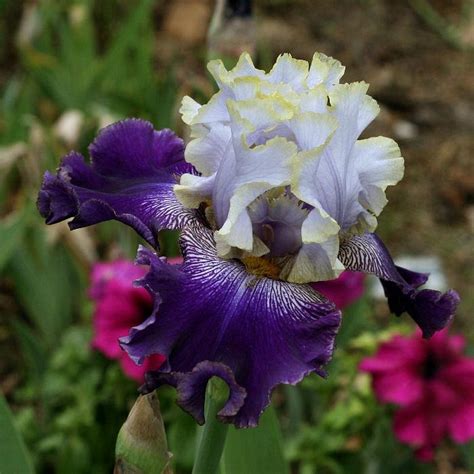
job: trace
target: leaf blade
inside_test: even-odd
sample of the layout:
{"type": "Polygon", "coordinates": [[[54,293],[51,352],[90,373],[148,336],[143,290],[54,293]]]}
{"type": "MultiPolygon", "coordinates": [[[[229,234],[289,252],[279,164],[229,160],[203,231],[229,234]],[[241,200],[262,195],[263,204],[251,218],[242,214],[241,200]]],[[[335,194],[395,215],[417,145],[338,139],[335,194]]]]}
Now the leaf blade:
{"type": "Polygon", "coordinates": [[[232,426],[230,427],[223,455],[223,465],[225,474],[288,474],[289,470],[283,455],[282,442],[278,419],[272,405],[263,414],[260,420],[259,426],[255,428],[237,430],[232,426]]]}
{"type": "Polygon", "coordinates": [[[0,426],[2,427],[0,430],[0,473],[11,473],[34,474],[32,463],[28,452],[19,433],[14,424],[13,416],[4,397],[0,391],[0,426]]]}

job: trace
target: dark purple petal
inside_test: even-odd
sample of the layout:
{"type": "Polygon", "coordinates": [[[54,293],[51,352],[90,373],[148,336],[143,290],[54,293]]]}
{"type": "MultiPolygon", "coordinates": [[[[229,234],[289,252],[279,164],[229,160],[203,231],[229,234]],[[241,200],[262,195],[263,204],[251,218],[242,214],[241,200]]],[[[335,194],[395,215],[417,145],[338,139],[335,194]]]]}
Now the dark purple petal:
{"type": "Polygon", "coordinates": [[[431,337],[435,332],[444,328],[454,316],[459,300],[458,294],[452,289],[445,293],[428,289],[417,290],[429,279],[427,274],[414,272],[395,265],[391,256],[380,238],[374,234],[369,233],[359,236],[355,236],[341,244],[339,258],[347,269],[373,274],[380,278],[387,298],[390,310],[398,316],[405,312],[411,316],[421,329],[425,338],[431,337]]]}
{"type": "MultiPolygon", "coordinates": [[[[141,325],[131,330],[129,336],[121,340],[122,346],[136,362],[141,363],[148,354],[159,353],[167,356],[167,362],[161,369],[162,373],[149,376],[149,391],[164,382],[177,386],[182,406],[200,421],[205,381],[213,375],[222,375],[221,365],[232,372],[236,382],[247,394],[242,407],[235,413],[228,407],[221,414],[221,418],[240,427],[255,426],[261,413],[268,404],[272,388],[279,383],[295,384],[311,371],[325,376],[323,367],[331,358],[336,334],[340,324],[341,315],[334,305],[317,293],[308,285],[296,285],[249,274],[240,262],[218,259],[212,231],[195,222],[184,228],[181,240],[184,262],[179,268],[169,265],[150,251],[142,248],[139,252],[138,263],[150,265],[150,273],[139,283],[155,295],[154,313],[141,325]],[[194,368],[197,375],[190,376],[194,368]]],[[[240,398],[232,387],[232,382],[223,377],[231,387],[232,407],[238,406],[240,398]]]]}
{"type": "Polygon", "coordinates": [[[184,161],[184,146],[182,140],[169,130],[155,131],[151,123],[136,119],[128,119],[104,128],[89,148],[92,162],[89,166],[79,153],[73,152],[64,157],[56,175],[46,172],[38,198],[38,209],[49,225],[71,217],[70,228],[74,229],[113,219],[118,220],[133,227],[137,232],[153,246],[157,246],[156,235],[159,230],[181,228],[194,212],[184,209],[174,195],[173,188],[182,172],[191,172],[188,164],[184,161]]]}
{"type": "Polygon", "coordinates": [[[166,373],[156,372],[149,372],[146,377],[146,382],[141,389],[144,393],[151,391],[156,387],[163,384],[168,384],[177,388],[178,397],[177,402],[182,408],[193,416],[199,424],[203,425],[205,421],[204,414],[204,404],[207,384],[210,378],[217,376],[226,382],[229,388],[229,397],[222,409],[218,413],[219,419],[224,422],[231,422],[242,406],[246,397],[246,392],[244,388],[237,384],[233,373],[227,366],[218,362],[204,361],[197,364],[191,372],[184,373],[178,372],[170,372],[166,373]]]}
{"type": "Polygon", "coordinates": [[[155,176],[162,176],[166,182],[175,171],[176,167],[182,165],[184,161],[184,142],[170,130],[166,129],[155,131],[151,123],[140,119],[128,119],[116,123],[102,130],[89,148],[95,171],[100,175],[125,179],[155,176]]]}

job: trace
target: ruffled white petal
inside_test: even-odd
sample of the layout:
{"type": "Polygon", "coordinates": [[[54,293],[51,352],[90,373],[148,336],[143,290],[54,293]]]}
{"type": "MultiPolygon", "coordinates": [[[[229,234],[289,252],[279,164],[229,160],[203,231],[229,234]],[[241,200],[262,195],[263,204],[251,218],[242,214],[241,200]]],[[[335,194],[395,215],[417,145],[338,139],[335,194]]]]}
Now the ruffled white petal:
{"type": "MultiPolygon", "coordinates": [[[[247,208],[258,196],[273,188],[290,184],[291,173],[290,164],[297,151],[296,146],[281,137],[277,137],[268,141],[265,145],[249,148],[242,142],[240,148],[235,154],[233,180],[226,180],[224,189],[219,189],[217,202],[213,199],[214,206],[221,211],[225,208],[226,203],[230,201],[227,216],[217,234],[220,239],[243,250],[251,251],[253,244],[253,232],[247,208]]],[[[219,225],[219,219],[216,212],[216,219],[219,225]]],[[[218,175],[222,172],[219,170],[218,175]]],[[[220,183],[216,183],[218,187],[220,183]]]]}
{"type": "Polygon", "coordinates": [[[228,108],[233,120],[243,120],[246,128],[248,132],[263,129],[271,126],[279,122],[290,119],[293,115],[294,109],[289,103],[282,99],[268,98],[257,99],[242,101],[237,101],[229,100],[227,104],[228,108]]]}
{"type": "Polygon", "coordinates": [[[215,174],[207,177],[193,175],[191,174],[183,174],[181,177],[180,184],[174,185],[174,192],[179,201],[187,208],[198,208],[201,203],[211,199],[214,187],[215,178],[215,174]]]}
{"type": "Polygon", "coordinates": [[[346,141],[346,147],[351,147],[354,142],[366,127],[379,113],[380,109],[375,100],[366,94],[368,89],[369,85],[363,82],[356,82],[354,83],[336,85],[329,94],[332,110],[339,122],[338,130],[340,137],[346,141]]]}
{"type": "Polygon", "coordinates": [[[299,110],[302,112],[327,113],[328,109],[328,99],[327,90],[323,86],[319,86],[307,91],[306,91],[299,95],[299,110]]]}
{"type": "Polygon", "coordinates": [[[230,120],[226,105],[226,101],[231,97],[222,90],[214,95],[209,101],[208,103],[200,107],[196,114],[190,122],[191,125],[200,124],[209,124],[215,122],[227,122],[230,120]]]}
{"type": "Polygon", "coordinates": [[[297,256],[284,267],[281,274],[282,278],[290,282],[297,283],[305,283],[335,279],[344,271],[344,267],[337,257],[339,246],[339,241],[337,235],[331,239],[321,244],[303,244],[297,256]]]}
{"type": "Polygon", "coordinates": [[[192,164],[197,170],[205,176],[207,176],[217,172],[221,161],[231,140],[231,131],[229,127],[218,123],[210,129],[207,134],[191,141],[186,148],[185,153],[185,157],[186,161],[192,164]]]}
{"type": "Polygon", "coordinates": [[[255,68],[252,59],[248,53],[243,53],[240,57],[235,67],[230,71],[227,70],[221,60],[213,60],[208,63],[208,69],[219,87],[236,79],[236,78],[247,77],[259,77],[261,78],[265,76],[265,72],[255,68]]]}
{"type": "Polygon", "coordinates": [[[344,268],[337,258],[339,247],[339,225],[321,208],[314,208],[302,224],[301,232],[303,245],[292,263],[291,268],[287,277],[289,281],[297,283],[326,280],[337,278],[344,268]]]}
{"type": "MultiPolygon", "coordinates": [[[[365,175],[367,160],[363,160],[357,138],[370,121],[377,115],[379,109],[374,100],[366,95],[367,87],[366,83],[355,83],[351,84],[336,85],[329,95],[331,103],[330,116],[337,121],[337,127],[326,145],[317,152],[304,153],[295,164],[292,185],[293,192],[301,199],[314,206],[321,206],[340,226],[345,232],[359,228],[363,230],[373,229],[375,223],[373,217],[369,216],[367,211],[379,213],[386,202],[379,191],[374,189],[375,183],[370,178],[371,171],[369,167],[365,175]]],[[[386,146],[379,150],[381,154],[388,152],[391,158],[384,163],[392,165],[383,178],[388,184],[381,183],[385,187],[401,177],[400,168],[402,164],[396,151],[386,146]]],[[[378,164],[384,158],[378,154],[374,159],[378,164]]],[[[376,168],[380,173],[380,168],[376,168]]]]}
{"type": "Polygon", "coordinates": [[[309,214],[303,223],[301,233],[303,242],[308,243],[323,243],[338,235],[340,228],[336,221],[333,219],[321,208],[315,207],[309,214]]]}
{"type": "Polygon", "coordinates": [[[182,100],[181,106],[178,112],[181,114],[183,122],[190,125],[201,107],[201,105],[189,96],[184,96],[182,100]]]}
{"type": "Polygon", "coordinates": [[[307,61],[294,59],[290,54],[286,53],[279,56],[278,57],[271,71],[267,76],[269,81],[276,84],[282,83],[289,84],[294,90],[299,91],[303,86],[305,80],[308,74],[308,70],[309,66],[307,61]]]}
{"type": "Polygon", "coordinates": [[[321,84],[324,85],[327,90],[331,90],[334,85],[338,84],[340,79],[344,75],[345,67],[340,62],[322,53],[316,52],[313,57],[306,83],[309,89],[321,84]]]}
{"type": "Polygon", "coordinates": [[[308,150],[323,145],[337,128],[337,122],[335,118],[327,114],[320,114],[309,112],[299,114],[290,120],[288,124],[290,129],[294,134],[296,143],[301,150],[308,150]]]}
{"type": "Polygon", "coordinates": [[[228,95],[233,97],[236,100],[249,100],[254,98],[257,96],[261,84],[261,80],[257,77],[241,77],[234,80],[231,85],[227,85],[223,88],[229,90],[228,95]]]}
{"type": "Polygon", "coordinates": [[[378,216],[386,204],[385,190],[388,186],[397,184],[402,179],[404,172],[404,161],[400,154],[400,150],[395,141],[385,137],[375,137],[356,142],[351,159],[355,161],[363,191],[360,197],[364,206],[378,216]]]}

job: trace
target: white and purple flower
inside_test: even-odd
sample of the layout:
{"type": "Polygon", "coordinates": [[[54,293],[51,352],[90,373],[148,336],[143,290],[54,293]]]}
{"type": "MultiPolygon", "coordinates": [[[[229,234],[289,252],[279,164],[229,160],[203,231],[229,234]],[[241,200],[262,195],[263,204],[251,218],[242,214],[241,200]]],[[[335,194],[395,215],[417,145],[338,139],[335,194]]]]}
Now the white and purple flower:
{"type": "Polygon", "coordinates": [[[46,173],[37,204],[48,225],[72,217],[71,229],[115,219],[130,225],[157,251],[157,233],[162,229],[181,229],[182,265],[171,265],[152,250],[140,248],[137,261],[150,267],[149,273],[139,282],[154,298],[153,314],[121,340],[122,347],[138,365],[150,354],[164,354],[166,361],[159,370],[148,374],[144,390],[152,390],[165,382],[178,388],[178,403],[202,424],[205,389],[209,377],[220,376],[231,388],[228,401],[219,414],[221,419],[241,427],[254,426],[269,402],[271,391],[279,383],[295,384],[312,371],[324,376],[324,367],[330,359],[342,315],[335,305],[313,289],[310,283],[335,279],[344,269],[374,274],[382,280],[391,310],[398,315],[408,311],[428,338],[451,320],[459,299],[457,293],[417,289],[427,281],[427,275],[396,267],[385,246],[374,233],[377,217],[386,203],[385,188],[401,180],[404,165],[397,144],[385,137],[357,140],[361,132],[377,115],[378,107],[363,83],[338,84],[345,69],[336,60],[317,53],[310,64],[282,54],[269,74],[254,67],[249,56],[244,54],[234,69],[228,72],[219,60],[208,65],[220,89],[205,106],[185,97],[182,107],[183,120],[191,126],[191,141],[187,146],[169,130],[155,131],[150,123],[131,118],[105,128],[90,147],[91,165],[75,152],[66,156],[56,175],[46,173]]]}

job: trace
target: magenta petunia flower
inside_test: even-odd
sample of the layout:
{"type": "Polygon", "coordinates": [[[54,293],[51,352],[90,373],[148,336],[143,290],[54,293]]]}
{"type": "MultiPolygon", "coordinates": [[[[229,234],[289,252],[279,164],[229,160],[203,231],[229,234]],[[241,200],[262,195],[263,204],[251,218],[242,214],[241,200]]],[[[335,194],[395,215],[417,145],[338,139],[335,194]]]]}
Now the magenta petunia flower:
{"type": "Polygon", "coordinates": [[[143,288],[134,286],[133,282],[146,274],[146,268],[138,266],[127,260],[117,260],[112,262],[95,264],[92,270],[89,294],[96,304],[93,318],[94,332],[92,346],[110,359],[118,360],[124,373],[130,378],[139,382],[143,382],[145,373],[150,370],[157,370],[162,364],[165,358],[161,355],[157,354],[149,356],[141,366],[135,364],[121,348],[118,343],[119,338],[127,335],[131,327],[141,324],[148,316],[152,310],[153,302],[151,295],[143,288]]]}
{"type": "Polygon", "coordinates": [[[373,386],[377,398],[382,402],[394,403],[400,407],[395,413],[394,424],[395,435],[402,442],[415,447],[417,457],[422,460],[431,460],[436,447],[446,436],[450,436],[456,443],[464,443],[474,437],[474,359],[462,354],[466,342],[461,335],[449,336],[446,329],[437,333],[429,340],[423,339],[419,332],[409,337],[398,335],[380,346],[375,356],[363,360],[360,369],[372,374],[373,386]]]}
{"type": "Polygon", "coordinates": [[[364,286],[365,274],[358,272],[344,271],[338,278],[333,280],[316,282],[311,285],[314,289],[322,294],[336,305],[339,309],[343,309],[360,298],[364,292],[364,286]]]}
{"type": "Polygon", "coordinates": [[[38,209],[49,225],[69,218],[71,230],[114,219],[133,227],[155,250],[139,248],[137,262],[151,269],[138,283],[153,296],[153,310],[145,321],[133,327],[120,344],[134,361],[142,365],[153,353],[167,356],[159,370],[148,372],[142,391],[150,391],[165,383],[177,387],[178,403],[203,424],[205,388],[210,377],[219,376],[229,385],[230,397],[218,415],[221,420],[243,427],[256,426],[274,388],[277,384],[295,384],[312,371],[324,377],[342,316],[333,302],[311,287],[312,283],[336,279],[344,269],[374,274],[382,281],[390,310],[397,315],[407,312],[429,338],[453,318],[459,299],[457,293],[421,289],[429,276],[396,266],[383,242],[375,233],[377,218],[386,204],[385,188],[397,183],[403,175],[403,161],[397,144],[385,137],[358,139],[380,110],[363,83],[339,84],[345,68],[337,61],[317,52],[310,64],[282,54],[269,74],[256,68],[247,54],[243,54],[235,68],[229,72],[219,60],[208,64],[220,90],[204,106],[185,96],[181,109],[183,121],[191,127],[188,146],[169,130],[155,131],[151,123],[134,119],[121,121],[102,130],[89,148],[90,163],[76,151],[65,156],[56,174],[46,172],[38,198],[38,209]],[[158,232],[163,229],[179,230],[183,264],[175,267],[159,256],[158,232]]]}

